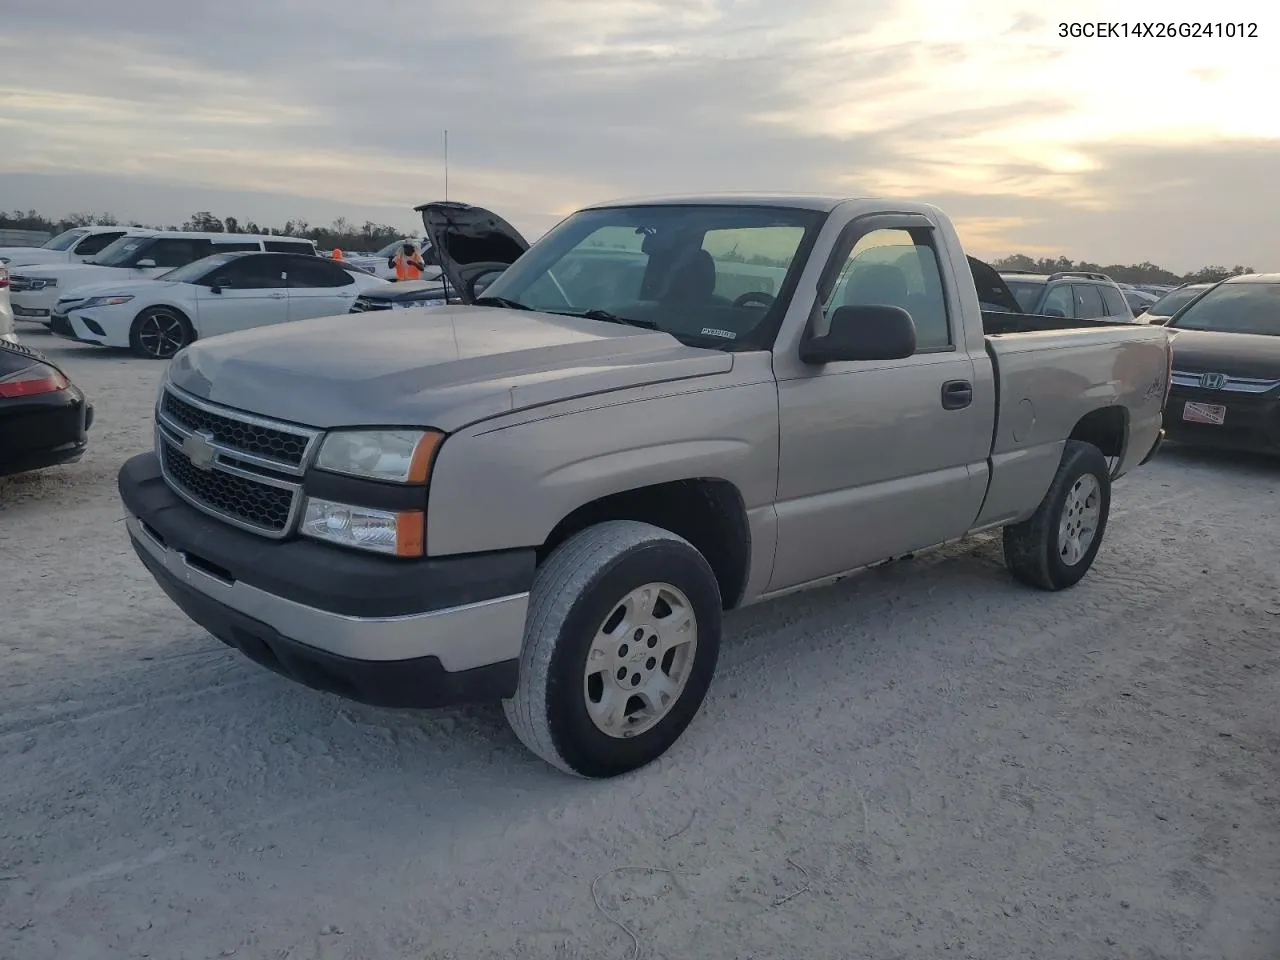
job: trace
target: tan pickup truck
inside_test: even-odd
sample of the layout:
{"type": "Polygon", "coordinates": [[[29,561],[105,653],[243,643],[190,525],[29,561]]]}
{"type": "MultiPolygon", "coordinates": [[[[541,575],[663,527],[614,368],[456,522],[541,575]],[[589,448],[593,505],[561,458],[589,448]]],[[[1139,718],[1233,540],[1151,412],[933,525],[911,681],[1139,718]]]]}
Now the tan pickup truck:
{"type": "Polygon", "coordinates": [[[1113,480],[1149,459],[1161,439],[1161,409],[1170,385],[1169,335],[1160,327],[1022,315],[998,275],[965,255],[949,218],[928,203],[809,197],[708,196],[597,205],[570,216],[531,247],[498,215],[457,203],[419,208],[458,305],[301,321],[198,341],[173,358],[156,403],[155,450],[127,461],[118,478],[133,547],[160,585],[194,621],[256,661],[304,684],[368,703],[405,708],[500,699],[520,740],[556,767],[588,778],[617,775],[651,762],[679,739],[706,696],[718,659],[723,611],[832,579],[858,568],[980,531],[1002,528],[1008,568],[1019,581],[1050,591],[1075,585],[1092,565],[1106,529],[1113,480]]]}

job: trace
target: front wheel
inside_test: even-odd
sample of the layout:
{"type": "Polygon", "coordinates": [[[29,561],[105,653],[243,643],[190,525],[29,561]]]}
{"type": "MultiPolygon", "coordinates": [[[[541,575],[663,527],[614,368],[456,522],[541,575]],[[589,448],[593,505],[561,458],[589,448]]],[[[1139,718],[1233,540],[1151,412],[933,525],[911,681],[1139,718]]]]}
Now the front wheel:
{"type": "Polygon", "coordinates": [[[1025,521],[1005,528],[1003,538],[1006,564],[1015,578],[1028,585],[1048,590],[1059,590],[1075,585],[1090,569],[1101,545],[1109,514],[1111,484],[1109,464],[1099,449],[1091,444],[1070,440],[1066,443],[1058,470],[1037,511],[1025,521]]]}
{"type": "Polygon", "coordinates": [[[149,359],[169,359],[195,339],[194,331],[188,318],[180,311],[167,307],[152,307],[143,311],[135,318],[130,331],[130,348],[135,355],[149,359]]]}
{"type": "Polygon", "coordinates": [[[718,658],[721,630],[721,598],[716,578],[704,557],[689,542],[659,527],[632,521],[609,521],[579,532],[558,547],[537,573],[531,594],[516,694],[503,705],[510,726],[529,749],[564,772],[592,778],[614,777],[648,764],[669,749],[689,725],[706,695],[718,658]]]}

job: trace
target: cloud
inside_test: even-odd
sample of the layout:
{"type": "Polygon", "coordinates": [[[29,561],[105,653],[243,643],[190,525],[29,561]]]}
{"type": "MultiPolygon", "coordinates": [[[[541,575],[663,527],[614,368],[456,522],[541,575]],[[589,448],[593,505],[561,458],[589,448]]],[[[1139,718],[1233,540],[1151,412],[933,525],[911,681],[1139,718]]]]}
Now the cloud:
{"type": "MultiPolygon", "coordinates": [[[[0,205],[64,209],[56,194],[18,195],[67,175],[80,187],[101,177],[104,207],[120,182],[156,183],[175,221],[198,207],[181,196],[240,196],[236,216],[264,219],[266,209],[378,211],[410,226],[413,205],[443,193],[442,129],[450,130],[450,195],[495,207],[535,233],[578,205],[620,195],[711,190],[827,191],[953,198],[983,243],[1053,246],[1069,224],[1114,224],[1139,190],[1155,204],[1144,169],[1157,165],[1164,183],[1250,165],[1254,147],[1280,141],[1280,114],[1256,108],[1256,93],[1275,84],[1266,40],[1093,40],[1058,37],[1058,20],[1011,0],[894,0],[873,6],[834,0],[551,0],[368,0],[360,5],[330,0],[224,0],[217,4],[174,4],[168,0],[44,0],[7,10],[0,68],[0,120],[7,146],[0,160],[0,205]],[[1196,145],[1216,139],[1226,145],[1209,159],[1196,145]]],[[[1187,257],[1186,267],[1217,258],[1223,241],[1201,230],[1193,238],[1100,230],[1084,246],[1129,242],[1128,259],[1187,257]]],[[[1221,191],[1223,212],[1244,204],[1244,178],[1167,189],[1158,197],[1171,218],[1201,207],[1205,191],[1221,191]]],[[[1135,0],[1125,5],[1125,20],[1204,20],[1203,10],[1188,3],[1135,0]]],[[[1243,225],[1231,245],[1280,262],[1280,251],[1265,228],[1243,225]]],[[[1071,21],[1113,20],[1115,4],[1079,0],[1071,21]]],[[[1242,1],[1232,20],[1263,20],[1266,6],[1242,1]]]]}

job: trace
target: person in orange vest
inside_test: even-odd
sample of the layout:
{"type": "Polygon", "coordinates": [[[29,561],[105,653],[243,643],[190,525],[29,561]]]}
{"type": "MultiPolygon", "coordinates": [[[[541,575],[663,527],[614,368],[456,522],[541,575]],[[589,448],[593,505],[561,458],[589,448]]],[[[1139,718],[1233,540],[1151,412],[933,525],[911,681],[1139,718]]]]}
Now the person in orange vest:
{"type": "Polygon", "coordinates": [[[332,254],[332,259],[336,261],[342,261],[344,257],[342,250],[339,248],[335,247],[332,254]]]}
{"type": "Polygon", "coordinates": [[[425,264],[422,258],[412,243],[407,242],[402,245],[401,250],[394,256],[392,264],[394,268],[397,281],[416,280],[420,277],[425,264]]]}

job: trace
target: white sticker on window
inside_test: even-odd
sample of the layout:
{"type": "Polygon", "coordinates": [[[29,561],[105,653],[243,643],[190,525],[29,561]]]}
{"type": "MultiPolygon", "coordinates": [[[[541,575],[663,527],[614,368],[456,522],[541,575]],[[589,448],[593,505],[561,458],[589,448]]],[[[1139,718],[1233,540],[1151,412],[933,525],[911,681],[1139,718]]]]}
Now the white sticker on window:
{"type": "Polygon", "coordinates": [[[716,336],[727,339],[737,339],[737,333],[732,331],[708,327],[701,330],[702,335],[716,336]]]}

